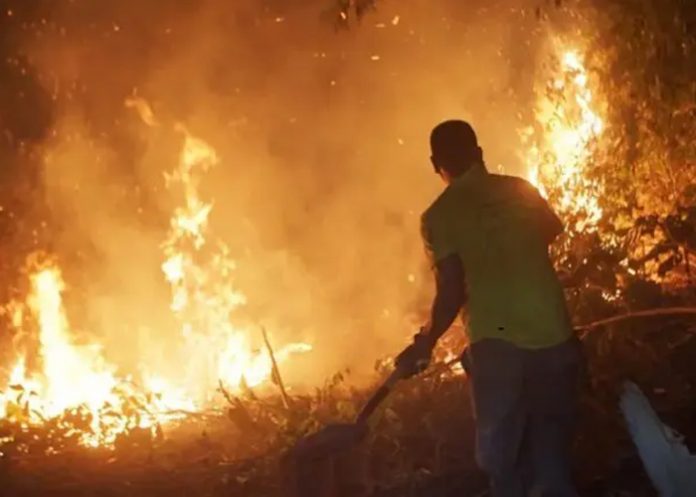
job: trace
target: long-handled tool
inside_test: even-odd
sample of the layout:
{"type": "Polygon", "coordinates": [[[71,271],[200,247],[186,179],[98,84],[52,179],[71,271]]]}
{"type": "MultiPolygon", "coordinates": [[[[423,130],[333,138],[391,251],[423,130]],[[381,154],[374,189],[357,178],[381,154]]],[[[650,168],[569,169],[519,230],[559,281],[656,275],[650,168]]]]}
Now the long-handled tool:
{"type": "Polygon", "coordinates": [[[356,418],[355,422],[329,425],[316,433],[299,440],[291,451],[296,455],[305,458],[319,458],[329,456],[346,449],[350,449],[352,445],[359,442],[367,433],[367,422],[371,416],[381,403],[389,394],[397,382],[404,377],[402,370],[395,369],[390,375],[374,393],[366,403],[356,418]]]}
{"type": "MultiPolygon", "coordinates": [[[[350,453],[366,435],[368,430],[367,421],[381,403],[389,394],[397,382],[404,377],[403,371],[396,368],[371,397],[357,416],[354,423],[332,424],[309,436],[298,441],[285,458],[285,462],[291,479],[287,483],[288,494],[305,497],[332,497],[341,494],[338,488],[342,486],[338,480],[342,471],[335,466],[340,465],[341,458],[350,457],[350,453]]],[[[358,496],[362,493],[359,489],[354,488],[349,494],[358,496]]]]}

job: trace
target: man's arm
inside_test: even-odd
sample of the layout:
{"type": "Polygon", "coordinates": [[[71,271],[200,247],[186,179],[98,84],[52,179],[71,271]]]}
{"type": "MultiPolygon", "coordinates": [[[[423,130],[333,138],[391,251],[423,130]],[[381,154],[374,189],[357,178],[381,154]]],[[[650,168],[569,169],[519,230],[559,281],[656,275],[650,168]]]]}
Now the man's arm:
{"type": "Polygon", "coordinates": [[[456,254],[450,254],[437,261],[434,267],[436,286],[436,294],[433,301],[429,323],[416,334],[412,343],[398,355],[395,361],[397,367],[402,370],[404,377],[410,377],[424,370],[429,363],[433,348],[438,340],[449,328],[466,300],[464,272],[460,257],[456,254]]]}
{"type": "Polygon", "coordinates": [[[464,272],[462,263],[448,229],[442,222],[442,218],[430,218],[426,213],[422,219],[421,230],[427,254],[432,263],[436,284],[436,292],[431,309],[429,321],[414,338],[413,342],[402,351],[395,360],[397,368],[403,370],[404,378],[417,374],[426,368],[432,354],[432,350],[439,339],[451,325],[466,299],[464,272]]]}
{"type": "Polygon", "coordinates": [[[542,204],[541,209],[542,213],[541,214],[542,232],[545,240],[549,245],[564,231],[564,227],[560,219],[548,204],[548,202],[540,196],[540,200],[542,204]]]}
{"type": "Polygon", "coordinates": [[[563,223],[548,203],[546,199],[540,194],[539,190],[530,183],[524,180],[520,180],[521,187],[519,191],[527,198],[531,201],[539,215],[539,221],[543,238],[547,244],[551,244],[564,230],[563,223]]]}
{"type": "MultiPolygon", "coordinates": [[[[563,223],[548,202],[533,185],[525,181],[527,195],[530,195],[535,205],[539,218],[539,223],[543,239],[547,245],[553,243],[556,238],[565,231],[563,223]]],[[[576,283],[576,275],[563,270],[563,272],[558,272],[558,277],[560,282],[563,287],[573,287],[576,283]]]]}
{"type": "Polygon", "coordinates": [[[434,271],[436,283],[436,292],[431,309],[430,320],[421,333],[427,338],[432,348],[439,338],[449,329],[462,307],[466,302],[465,275],[459,254],[451,254],[440,260],[435,264],[434,271]]]}

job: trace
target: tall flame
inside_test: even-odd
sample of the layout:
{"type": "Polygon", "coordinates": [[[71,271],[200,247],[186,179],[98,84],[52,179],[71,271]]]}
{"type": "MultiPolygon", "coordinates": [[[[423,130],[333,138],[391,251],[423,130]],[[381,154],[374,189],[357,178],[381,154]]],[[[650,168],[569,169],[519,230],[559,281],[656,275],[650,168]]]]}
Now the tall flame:
{"type": "Polygon", "coordinates": [[[19,415],[22,422],[36,424],[72,411],[87,420],[89,429],[68,426],[67,421],[58,425],[78,433],[80,442],[88,446],[110,445],[122,433],[134,428],[152,428],[172,417],[165,412],[174,409],[191,409],[194,405],[174,390],[161,391],[148,385],[138,392],[131,382],[116,377],[114,367],[106,363],[99,348],[94,345],[78,345],[74,343],[62,301],[64,285],[59,269],[53,265],[45,265],[31,275],[31,293],[28,299],[28,308],[38,327],[41,369],[32,375],[27,373],[25,357],[20,357],[11,372],[8,389],[0,395],[0,414],[4,417],[19,415]],[[128,402],[137,397],[142,412],[134,412],[128,402]]]}
{"type": "MultiPolygon", "coordinates": [[[[183,192],[183,204],[175,210],[170,222],[169,234],[164,245],[165,260],[161,267],[172,290],[171,307],[181,322],[181,329],[189,354],[187,379],[210,386],[220,380],[232,388],[237,388],[244,384],[255,387],[271,376],[272,364],[267,352],[254,350],[250,339],[251,333],[233,322],[235,312],[246,303],[246,296],[233,286],[232,278],[236,265],[224,243],[218,242],[210,248],[207,238],[209,217],[212,210],[212,203],[203,201],[200,196],[199,187],[202,174],[217,164],[219,160],[215,150],[208,144],[182,128],[184,141],[177,169],[166,177],[168,187],[178,186],[183,192]]],[[[305,344],[292,344],[278,351],[278,358],[282,360],[292,351],[307,351],[310,347],[305,344]]]]}
{"type": "Polygon", "coordinates": [[[593,143],[603,132],[603,122],[597,110],[583,56],[575,49],[560,49],[555,74],[545,82],[545,91],[538,101],[535,110],[535,116],[541,130],[538,134],[531,127],[523,132],[523,137],[531,143],[525,158],[529,167],[528,178],[543,194],[551,199],[557,209],[564,214],[580,215],[581,219],[575,228],[579,230],[593,226],[602,217],[602,210],[598,202],[599,186],[588,178],[587,172],[588,162],[591,157],[593,143]]]}
{"type": "Polygon", "coordinates": [[[57,268],[48,267],[31,276],[32,291],[29,304],[38,320],[43,372],[45,379],[43,397],[46,403],[45,414],[49,416],[57,415],[68,408],[83,404],[93,413],[106,403],[117,383],[110,369],[105,364],[97,348],[89,346],[76,346],[72,344],[68,324],[62,304],[63,281],[57,268]]]}

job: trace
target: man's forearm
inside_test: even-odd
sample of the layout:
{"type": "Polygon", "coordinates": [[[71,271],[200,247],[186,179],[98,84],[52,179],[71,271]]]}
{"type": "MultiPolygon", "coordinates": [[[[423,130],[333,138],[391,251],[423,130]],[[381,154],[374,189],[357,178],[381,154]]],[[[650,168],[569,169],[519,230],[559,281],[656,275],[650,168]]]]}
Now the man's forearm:
{"type": "Polygon", "coordinates": [[[431,310],[431,316],[429,322],[424,331],[424,335],[426,335],[434,345],[438,340],[450,327],[456,318],[463,304],[463,296],[458,293],[452,292],[446,295],[439,292],[435,296],[431,310]]]}
{"type": "Polygon", "coordinates": [[[421,334],[427,338],[430,345],[434,346],[437,341],[449,328],[464,304],[466,299],[465,280],[464,270],[458,254],[452,254],[437,262],[434,269],[436,284],[436,294],[432,304],[429,322],[421,334]]]}

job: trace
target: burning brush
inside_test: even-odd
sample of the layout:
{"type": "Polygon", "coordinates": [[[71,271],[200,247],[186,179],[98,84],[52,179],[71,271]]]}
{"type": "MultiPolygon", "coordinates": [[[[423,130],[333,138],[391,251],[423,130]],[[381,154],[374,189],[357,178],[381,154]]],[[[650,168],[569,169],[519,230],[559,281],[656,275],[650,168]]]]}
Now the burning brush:
{"type": "MultiPolygon", "coordinates": [[[[17,332],[25,336],[37,336],[37,353],[20,353],[10,373],[7,387],[0,394],[0,417],[19,427],[40,426],[50,421],[62,429],[67,437],[77,436],[81,445],[111,447],[119,437],[134,430],[148,430],[154,437],[160,425],[184,417],[186,412],[196,412],[210,402],[209,394],[215,391],[219,382],[232,391],[259,386],[271,379],[275,361],[285,362],[292,354],[312,350],[306,343],[293,343],[277,349],[272,357],[268,347],[256,349],[253,345],[250,331],[233,323],[230,316],[247,301],[245,295],[233,285],[234,263],[225,244],[218,242],[211,247],[208,238],[208,220],[214,205],[201,197],[199,187],[204,174],[220,161],[213,148],[181,127],[183,143],[177,167],[165,177],[167,186],[182,191],[183,203],[175,209],[170,221],[169,233],[163,245],[164,257],[162,271],[171,288],[171,309],[180,325],[180,349],[188,360],[179,377],[172,378],[146,370],[138,383],[129,376],[118,376],[116,367],[106,361],[101,347],[95,343],[85,345],[76,343],[63,303],[64,282],[57,261],[49,259],[30,265],[30,293],[25,303],[14,303],[7,307],[17,332]],[[37,367],[31,369],[26,366],[37,355],[37,367]]],[[[145,101],[134,104],[129,101],[153,126],[156,121],[145,101]]]]}

